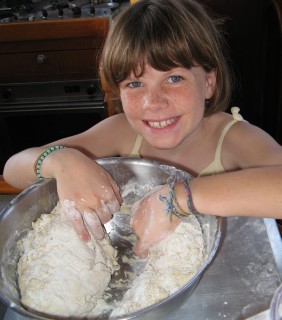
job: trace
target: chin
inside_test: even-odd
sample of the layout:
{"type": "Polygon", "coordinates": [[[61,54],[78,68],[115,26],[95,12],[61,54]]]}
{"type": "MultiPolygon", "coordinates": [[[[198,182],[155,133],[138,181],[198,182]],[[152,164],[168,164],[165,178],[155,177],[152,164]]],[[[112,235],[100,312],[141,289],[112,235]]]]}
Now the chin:
{"type": "Polygon", "coordinates": [[[172,142],[170,143],[166,142],[160,143],[161,142],[157,142],[155,143],[151,143],[152,146],[157,149],[162,150],[167,150],[176,148],[179,144],[179,143],[172,142]]]}

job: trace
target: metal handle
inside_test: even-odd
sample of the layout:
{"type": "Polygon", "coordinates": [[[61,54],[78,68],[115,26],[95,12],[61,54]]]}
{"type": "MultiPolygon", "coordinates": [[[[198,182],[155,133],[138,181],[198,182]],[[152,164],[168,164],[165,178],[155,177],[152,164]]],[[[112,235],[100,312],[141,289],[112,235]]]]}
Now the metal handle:
{"type": "Polygon", "coordinates": [[[44,64],[46,61],[47,60],[45,55],[41,54],[40,53],[37,57],[37,63],[40,64],[44,64]]]}

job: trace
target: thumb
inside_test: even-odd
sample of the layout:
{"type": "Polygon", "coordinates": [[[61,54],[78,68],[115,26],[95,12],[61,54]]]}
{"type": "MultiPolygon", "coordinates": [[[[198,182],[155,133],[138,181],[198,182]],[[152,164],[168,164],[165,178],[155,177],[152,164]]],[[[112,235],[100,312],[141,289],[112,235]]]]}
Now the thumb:
{"type": "Polygon", "coordinates": [[[140,240],[137,240],[136,245],[135,243],[134,251],[138,257],[144,258],[148,256],[148,249],[150,249],[146,246],[144,246],[140,240]]]}
{"type": "Polygon", "coordinates": [[[123,200],[120,194],[120,190],[118,185],[114,179],[113,181],[113,178],[109,175],[111,174],[108,174],[108,178],[116,197],[120,205],[121,203],[122,205],[123,200]]]}

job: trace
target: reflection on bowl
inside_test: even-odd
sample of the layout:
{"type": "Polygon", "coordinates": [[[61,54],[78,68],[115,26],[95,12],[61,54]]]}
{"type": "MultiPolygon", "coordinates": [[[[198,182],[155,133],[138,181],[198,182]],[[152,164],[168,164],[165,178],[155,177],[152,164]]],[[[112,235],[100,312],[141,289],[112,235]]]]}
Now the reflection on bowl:
{"type": "Polygon", "coordinates": [[[282,283],[276,290],[271,303],[270,312],[270,320],[282,320],[282,283]]]}

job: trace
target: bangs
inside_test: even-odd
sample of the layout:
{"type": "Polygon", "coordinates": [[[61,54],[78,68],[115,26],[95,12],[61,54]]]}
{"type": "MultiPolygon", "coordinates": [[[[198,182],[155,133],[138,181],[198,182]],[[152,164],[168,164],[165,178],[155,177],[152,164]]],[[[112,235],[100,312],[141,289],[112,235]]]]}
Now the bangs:
{"type": "Polygon", "coordinates": [[[119,69],[123,63],[122,61],[127,61],[126,66],[123,66],[124,74],[120,79],[116,79],[118,82],[123,80],[132,72],[135,76],[139,77],[143,75],[146,63],[158,71],[167,71],[176,67],[180,67],[191,68],[193,65],[193,59],[191,51],[189,47],[187,48],[186,38],[182,37],[181,41],[175,39],[175,34],[168,29],[166,24],[164,22],[163,26],[158,24],[159,31],[152,27],[153,32],[148,32],[148,28],[144,28],[144,24],[140,25],[136,25],[135,30],[139,29],[139,32],[132,32],[130,42],[121,57],[120,62],[117,66],[119,69]],[[182,42],[182,46],[177,45],[182,42]],[[140,28],[144,29],[140,32],[140,28]]]}
{"type": "MultiPolygon", "coordinates": [[[[167,71],[173,68],[180,67],[191,68],[193,65],[193,60],[191,56],[187,55],[187,49],[181,50],[183,49],[176,45],[172,42],[170,37],[166,37],[162,34],[155,38],[151,39],[145,36],[143,39],[146,39],[142,43],[134,38],[133,40],[135,43],[131,46],[131,50],[124,51],[124,55],[123,59],[128,63],[123,68],[124,72],[119,79],[117,78],[117,83],[124,80],[132,73],[137,77],[144,75],[146,64],[159,71],[167,71]]],[[[122,67],[119,64],[118,68],[122,67]]]]}
{"type": "MultiPolygon", "coordinates": [[[[140,12],[137,7],[138,3],[135,4],[136,13],[129,16],[123,15],[118,23],[113,23],[112,28],[112,32],[109,37],[111,44],[110,48],[104,52],[104,57],[107,61],[108,69],[108,80],[112,80],[117,85],[128,77],[132,73],[137,77],[142,76],[145,71],[146,63],[155,69],[161,71],[167,71],[176,67],[181,67],[190,68],[196,65],[195,59],[193,57],[198,55],[190,44],[189,36],[183,32],[181,25],[184,22],[175,21],[173,14],[168,14],[174,9],[168,10],[164,9],[160,16],[159,7],[157,8],[148,1],[148,5],[140,12]],[[116,26],[123,25],[122,30],[116,26]]],[[[165,1],[162,5],[166,6],[165,1]]]]}

